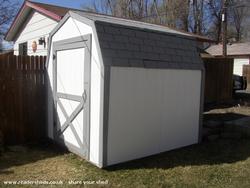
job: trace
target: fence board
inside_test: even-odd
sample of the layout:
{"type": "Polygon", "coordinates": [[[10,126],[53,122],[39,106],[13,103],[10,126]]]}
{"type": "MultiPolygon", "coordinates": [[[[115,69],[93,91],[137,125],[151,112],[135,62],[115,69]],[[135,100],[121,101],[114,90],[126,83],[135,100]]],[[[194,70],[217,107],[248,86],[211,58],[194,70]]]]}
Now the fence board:
{"type": "Polygon", "coordinates": [[[46,70],[45,65],[46,57],[15,56],[13,55],[0,55],[0,128],[4,135],[6,144],[17,144],[21,143],[38,141],[46,136],[46,93],[47,88],[45,78],[46,80],[46,70]],[[44,78],[44,82],[36,78],[40,76],[44,78]],[[41,65],[39,69],[36,68],[40,61],[41,65]]]}
{"type": "Polygon", "coordinates": [[[219,103],[231,100],[232,99],[233,87],[233,59],[229,58],[204,58],[203,61],[204,61],[205,69],[205,103],[219,103]]]}

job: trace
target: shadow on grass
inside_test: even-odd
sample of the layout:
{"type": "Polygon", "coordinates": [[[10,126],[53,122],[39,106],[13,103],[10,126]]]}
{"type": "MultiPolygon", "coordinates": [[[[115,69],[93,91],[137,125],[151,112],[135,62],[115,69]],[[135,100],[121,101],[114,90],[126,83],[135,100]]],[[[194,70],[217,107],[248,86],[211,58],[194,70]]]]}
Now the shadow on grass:
{"type": "Polygon", "coordinates": [[[233,94],[233,99],[229,101],[218,103],[208,103],[204,105],[204,112],[207,112],[214,109],[224,109],[234,107],[239,105],[243,106],[250,107],[250,91],[237,91],[237,92],[233,94]]]}
{"type": "Polygon", "coordinates": [[[109,171],[113,171],[131,169],[168,169],[176,167],[185,166],[213,165],[219,165],[225,163],[234,163],[240,161],[245,160],[250,157],[250,140],[246,139],[238,140],[227,140],[222,139],[215,142],[207,142],[187,147],[153,156],[144,158],[105,168],[105,170],[109,171]]]}
{"type": "MultiPolygon", "coordinates": [[[[201,144],[194,145],[179,149],[140,159],[108,167],[103,170],[108,171],[112,171],[140,169],[169,169],[177,167],[191,166],[210,165],[219,165],[225,163],[233,163],[245,160],[250,157],[250,139],[231,140],[227,139],[221,139],[214,142],[205,142],[201,144]]],[[[48,145],[30,146],[24,151],[12,152],[14,151],[7,151],[4,155],[0,156],[0,174],[9,174],[14,173],[10,167],[28,164],[41,160],[46,159],[65,154],[67,152],[57,145],[49,144],[48,145]]]]}
{"type": "Polygon", "coordinates": [[[67,151],[60,147],[49,142],[42,142],[44,143],[39,143],[26,145],[10,146],[6,147],[6,150],[1,154],[0,155],[0,175],[3,174],[8,174],[15,173],[11,170],[8,170],[10,167],[23,165],[35,162],[41,160],[51,158],[57,156],[62,155],[67,151]]]}

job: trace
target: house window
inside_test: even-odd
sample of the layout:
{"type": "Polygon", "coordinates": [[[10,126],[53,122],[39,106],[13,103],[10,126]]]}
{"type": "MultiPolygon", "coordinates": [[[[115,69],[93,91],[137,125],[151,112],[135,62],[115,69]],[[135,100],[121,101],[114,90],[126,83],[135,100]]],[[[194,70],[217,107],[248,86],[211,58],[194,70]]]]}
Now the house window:
{"type": "Polygon", "coordinates": [[[23,43],[20,43],[19,46],[19,55],[27,55],[27,50],[28,50],[27,46],[27,42],[23,43]]]}

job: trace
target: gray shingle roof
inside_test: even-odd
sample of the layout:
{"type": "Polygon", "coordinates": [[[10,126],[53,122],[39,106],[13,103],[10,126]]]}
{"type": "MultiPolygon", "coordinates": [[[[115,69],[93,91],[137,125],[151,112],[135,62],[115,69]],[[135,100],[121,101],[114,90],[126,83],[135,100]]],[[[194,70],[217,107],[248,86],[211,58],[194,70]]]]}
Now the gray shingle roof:
{"type": "MultiPolygon", "coordinates": [[[[250,56],[250,43],[234,43],[236,44],[227,45],[227,55],[232,56],[250,56]]],[[[207,52],[212,55],[215,56],[222,56],[222,45],[220,44],[218,45],[214,45],[208,48],[206,51],[207,52]]]]}
{"type": "Polygon", "coordinates": [[[174,30],[168,29],[164,27],[146,23],[107,16],[78,12],[79,15],[94,21],[103,58],[104,64],[108,66],[144,67],[147,68],[162,68],[185,69],[202,69],[203,65],[197,49],[197,43],[195,38],[185,35],[179,33],[174,30]]]}

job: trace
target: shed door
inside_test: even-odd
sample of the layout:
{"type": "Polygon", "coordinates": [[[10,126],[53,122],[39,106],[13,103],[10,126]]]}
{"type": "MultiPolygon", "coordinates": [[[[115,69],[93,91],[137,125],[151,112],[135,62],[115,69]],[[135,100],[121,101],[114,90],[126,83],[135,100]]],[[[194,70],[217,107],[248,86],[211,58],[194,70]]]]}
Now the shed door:
{"type": "Polygon", "coordinates": [[[72,151],[88,159],[89,157],[89,117],[90,85],[90,44],[90,35],[87,36],[79,37],[56,42],[53,43],[53,56],[54,60],[53,67],[53,94],[55,106],[54,115],[54,138],[58,141],[62,142],[72,151]]]}

